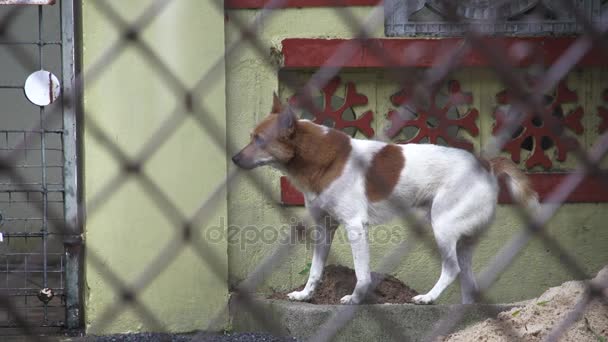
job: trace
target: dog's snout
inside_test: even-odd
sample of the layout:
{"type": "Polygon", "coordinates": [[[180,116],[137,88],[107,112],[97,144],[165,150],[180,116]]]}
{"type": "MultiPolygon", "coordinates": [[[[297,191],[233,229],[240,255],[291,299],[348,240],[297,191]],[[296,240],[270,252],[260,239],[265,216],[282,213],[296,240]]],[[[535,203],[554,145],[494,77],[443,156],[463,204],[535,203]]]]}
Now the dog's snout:
{"type": "Polygon", "coordinates": [[[239,165],[239,161],[241,160],[241,155],[242,154],[239,153],[235,154],[232,158],[233,163],[237,165],[239,165]]]}

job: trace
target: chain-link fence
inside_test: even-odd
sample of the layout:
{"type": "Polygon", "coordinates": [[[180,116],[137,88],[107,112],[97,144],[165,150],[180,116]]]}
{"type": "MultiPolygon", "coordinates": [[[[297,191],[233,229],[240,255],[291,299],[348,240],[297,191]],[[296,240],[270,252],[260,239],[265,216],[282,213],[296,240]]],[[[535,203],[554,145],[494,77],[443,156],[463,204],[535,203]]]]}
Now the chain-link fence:
{"type": "MultiPolygon", "coordinates": [[[[95,324],[100,331],[127,308],[134,311],[154,331],[166,331],[165,325],[142,301],[140,294],[166,270],[184,248],[191,248],[218,279],[223,279],[222,257],[214,254],[193,226],[206,220],[206,213],[220,201],[226,188],[240,171],[231,168],[224,183],[218,184],[209,198],[203,199],[194,216],[185,216],[149,175],[142,171],[156,151],[160,149],[186,117],[193,118],[203,132],[223,149],[225,137],[203,101],[209,87],[223,75],[213,66],[192,88],[184,84],[139,34],[173,2],[155,0],[134,20],[126,20],[114,7],[112,1],[96,0],[85,2],[119,30],[120,36],[85,74],[79,73],[79,1],[61,0],[51,6],[3,6],[0,30],[2,50],[24,70],[50,69],[61,81],[61,97],[56,101],[49,76],[51,106],[36,106],[39,116],[17,129],[0,128],[1,168],[0,203],[13,210],[2,213],[5,223],[15,230],[3,230],[9,250],[0,249],[7,266],[0,272],[6,276],[6,285],[0,292],[6,326],[19,329],[23,335],[38,336],[40,327],[82,328],[83,245],[78,163],[80,130],[85,130],[105,147],[106,152],[121,165],[121,171],[86,203],[87,216],[92,214],[128,179],[135,179],[174,228],[173,239],[144,267],[143,275],[128,285],[92,250],[87,253],[87,263],[103,276],[110,288],[120,299],[104,310],[95,324]],[[83,84],[92,83],[111,67],[122,51],[133,46],[169,88],[168,96],[175,96],[177,106],[134,158],[126,153],[96,121],[87,117],[88,108],[80,106],[83,84]],[[11,26],[24,14],[38,21],[36,32],[25,41],[22,31],[11,26]],[[45,30],[45,17],[56,21],[54,30],[45,30]],[[65,319],[54,309],[58,307],[65,311],[65,319]],[[47,61],[46,54],[54,54],[52,63],[47,61]],[[24,202],[27,208],[18,208],[24,202]]],[[[363,49],[379,64],[391,69],[398,83],[412,87],[411,101],[401,102],[398,111],[400,123],[415,119],[414,107],[421,106],[452,73],[462,68],[464,55],[471,52],[485,61],[509,91],[513,111],[521,114],[507,116],[488,143],[481,147],[485,159],[493,158],[517,135],[522,123],[532,117],[542,121],[550,129],[556,144],[565,140],[578,165],[545,197],[539,211],[531,213],[516,203],[520,214],[527,223],[496,255],[478,276],[479,288],[474,295],[477,300],[488,302],[487,291],[532,237],[537,237],[577,279],[587,275],[571,254],[546,231],[545,226],[568,197],[589,174],[605,179],[600,163],[608,149],[608,136],[603,132],[589,150],[572,143],[553,110],[547,110],[545,94],[552,89],[593,49],[608,57],[607,20],[602,15],[603,3],[591,1],[593,8],[589,11],[578,2],[566,0],[546,3],[546,10],[557,13],[552,28],[557,30],[562,19],[574,24],[575,38],[541,75],[537,75],[533,87],[512,65],[509,52],[487,37],[502,34],[518,34],[499,13],[510,2],[488,5],[477,2],[483,15],[472,14],[451,1],[432,1],[430,6],[453,31],[441,34],[462,36],[457,48],[436,51],[428,66],[414,78],[411,73],[399,72],[400,60],[373,42],[371,31],[390,15],[387,32],[396,35],[436,35],[427,23],[395,22],[400,12],[407,16],[420,9],[420,1],[390,1],[369,7],[369,15],[362,21],[341,0],[335,0],[335,15],[352,31],[352,39],[341,43],[304,84],[291,73],[281,73],[281,83],[299,98],[298,104],[310,113],[322,112],[312,94],[330,83],[352,59],[354,53],[363,49]]],[[[279,325],[253,297],[271,270],[287,260],[294,243],[281,243],[234,290],[233,296],[269,331],[281,331],[279,325]]],[[[245,43],[271,68],[276,68],[276,60],[256,32],[257,27],[279,13],[288,0],[267,1],[251,23],[232,15],[229,23],[240,31],[240,38],[226,45],[224,55],[213,65],[220,66],[245,43]]],[[[404,224],[417,239],[396,246],[380,263],[380,272],[389,273],[406,260],[414,244],[420,243],[435,249],[431,230],[404,203],[390,203],[395,212],[403,213],[404,224]]],[[[591,298],[604,300],[607,284],[589,283],[584,297],[562,321],[556,322],[546,339],[555,341],[584,311],[591,298]]],[[[312,336],[313,340],[330,340],[356,315],[359,305],[340,306],[312,336]]],[[[463,305],[444,316],[427,336],[431,340],[449,333],[461,320],[467,308],[463,305]]],[[[269,199],[276,190],[267,186],[256,173],[243,173],[269,199]]],[[[384,328],[397,340],[409,340],[408,333],[385,324],[384,328]]],[[[16,82],[0,85],[0,90],[28,90],[16,82]]],[[[220,14],[225,10],[223,1],[209,0],[220,14]]],[[[542,20],[533,16],[526,23],[525,33],[530,34],[535,20],[542,20]]],[[[228,137],[226,151],[235,151],[240,148],[228,137]]],[[[297,241],[298,228],[294,226],[286,240],[297,241]]],[[[423,44],[409,54],[429,54],[423,44]]],[[[288,220],[294,214],[285,208],[279,213],[288,220]]],[[[499,321],[500,328],[509,333],[509,322],[499,321]]],[[[228,307],[208,325],[225,318],[228,307]]],[[[377,310],[378,323],[383,324],[382,312],[377,310]]],[[[10,110],[1,114],[7,117],[18,110],[10,110]]],[[[205,338],[195,334],[194,340],[205,338]]]]}

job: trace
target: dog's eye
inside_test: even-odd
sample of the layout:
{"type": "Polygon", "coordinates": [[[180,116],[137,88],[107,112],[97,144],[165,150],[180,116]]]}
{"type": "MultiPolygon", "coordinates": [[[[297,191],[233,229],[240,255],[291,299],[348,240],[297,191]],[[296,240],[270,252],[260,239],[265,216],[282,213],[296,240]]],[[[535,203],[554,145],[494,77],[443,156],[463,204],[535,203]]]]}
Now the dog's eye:
{"type": "Polygon", "coordinates": [[[256,145],[261,146],[263,146],[265,142],[263,138],[259,135],[255,134],[257,135],[254,135],[254,140],[256,144],[256,145]]]}

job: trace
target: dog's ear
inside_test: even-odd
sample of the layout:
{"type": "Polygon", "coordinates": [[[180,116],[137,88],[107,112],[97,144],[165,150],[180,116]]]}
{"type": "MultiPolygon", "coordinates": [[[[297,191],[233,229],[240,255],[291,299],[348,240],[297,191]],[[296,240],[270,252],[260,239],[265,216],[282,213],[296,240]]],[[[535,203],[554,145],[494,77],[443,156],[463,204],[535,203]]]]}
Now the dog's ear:
{"type": "Polygon", "coordinates": [[[271,113],[276,114],[280,113],[283,111],[284,107],[280,99],[277,95],[276,92],[273,92],[273,102],[271,110],[271,113]]]}
{"type": "Polygon", "coordinates": [[[279,121],[278,119],[279,126],[279,130],[283,136],[291,136],[295,130],[295,125],[297,118],[290,105],[285,106],[283,111],[279,113],[279,121]]]}

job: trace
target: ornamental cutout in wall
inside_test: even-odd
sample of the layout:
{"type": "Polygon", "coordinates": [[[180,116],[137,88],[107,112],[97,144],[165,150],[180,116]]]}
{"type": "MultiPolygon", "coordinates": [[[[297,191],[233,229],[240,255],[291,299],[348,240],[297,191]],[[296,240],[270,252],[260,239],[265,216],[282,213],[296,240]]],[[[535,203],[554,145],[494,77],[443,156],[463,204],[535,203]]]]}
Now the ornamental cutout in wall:
{"type": "Polygon", "coordinates": [[[340,77],[334,77],[321,91],[321,95],[312,97],[314,108],[313,112],[308,111],[303,104],[299,104],[300,101],[297,96],[292,96],[289,101],[291,105],[293,105],[300,109],[300,117],[308,119],[318,124],[322,124],[337,129],[341,130],[354,137],[358,130],[368,138],[373,137],[375,133],[371,125],[374,115],[372,111],[367,111],[358,117],[352,107],[364,105],[368,104],[368,99],[365,95],[358,93],[353,82],[347,82],[345,86],[345,94],[343,98],[337,95],[336,92],[342,83],[340,77]]]}
{"type": "Polygon", "coordinates": [[[476,121],[478,114],[478,110],[469,106],[473,100],[471,93],[462,92],[460,84],[457,80],[450,80],[447,84],[447,94],[443,94],[436,89],[431,95],[430,104],[424,108],[416,107],[413,100],[413,91],[409,89],[403,89],[390,97],[392,104],[401,108],[397,110],[392,110],[387,114],[391,124],[387,132],[389,138],[394,139],[402,136],[406,139],[395,139],[399,143],[412,143],[427,142],[435,144],[439,143],[472,151],[474,144],[458,136],[459,129],[464,129],[472,136],[477,136],[479,131],[476,121]]]}
{"type": "Polygon", "coordinates": [[[390,36],[462,36],[471,29],[490,35],[538,36],[572,35],[583,31],[583,25],[576,20],[576,15],[571,6],[587,16],[596,25],[601,23],[608,10],[607,1],[599,0],[582,0],[572,1],[570,6],[563,1],[557,0],[524,0],[508,1],[464,0],[447,2],[439,0],[384,0],[385,24],[385,35],[390,36]],[[454,10],[462,21],[456,22],[451,19],[454,10]]]}
{"type": "Polygon", "coordinates": [[[548,150],[555,148],[556,159],[563,163],[567,157],[567,153],[571,151],[577,146],[578,142],[576,138],[567,135],[565,128],[579,135],[584,132],[581,120],[584,113],[582,107],[578,106],[566,113],[561,105],[578,103],[578,95],[567,87],[566,82],[561,80],[553,93],[545,95],[544,99],[545,103],[543,115],[534,115],[530,112],[520,113],[511,104],[515,98],[508,90],[503,90],[496,95],[496,99],[499,105],[494,114],[496,120],[493,130],[494,135],[501,129],[512,115],[524,115],[525,117],[521,125],[513,134],[511,139],[504,145],[503,150],[509,152],[513,161],[519,163],[521,159],[521,149],[531,151],[525,163],[526,168],[530,169],[536,166],[541,166],[545,169],[550,169],[553,165],[551,158],[547,154],[548,150]]]}
{"type": "Polygon", "coordinates": [[[602,98],[604,105],[598,107],[598,115],[602,120],[598,127],[598,133],[603,133],[607,131],[608,129],[608,88],[603,90],[602,98]]]}

